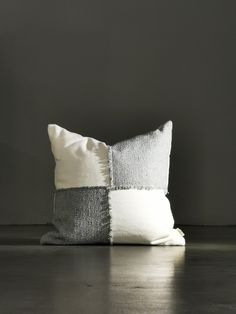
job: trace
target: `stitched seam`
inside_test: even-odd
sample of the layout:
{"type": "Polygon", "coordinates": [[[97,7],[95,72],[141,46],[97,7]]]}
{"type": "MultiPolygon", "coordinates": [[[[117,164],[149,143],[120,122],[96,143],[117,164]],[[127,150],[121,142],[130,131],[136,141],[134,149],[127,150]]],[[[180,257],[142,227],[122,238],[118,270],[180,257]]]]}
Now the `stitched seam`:
{"type": "Polygon", "coordinates": [[[108,164],[110,179],[110,186],[113,186],[114,185],[113,172],[113,159],[112,152],[112,148],[113,147],[109,146],[108,159],[108,164]]]}

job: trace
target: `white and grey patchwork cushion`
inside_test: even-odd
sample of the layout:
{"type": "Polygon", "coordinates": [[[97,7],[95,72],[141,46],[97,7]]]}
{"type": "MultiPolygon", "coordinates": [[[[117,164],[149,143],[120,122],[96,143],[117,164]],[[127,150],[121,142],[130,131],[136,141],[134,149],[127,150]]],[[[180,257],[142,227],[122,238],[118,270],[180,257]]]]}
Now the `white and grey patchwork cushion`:
{"type": "Polygon", "coordinates": [[[48,132],[55,161],[55,178],[54,215],[53,222],[57,230],[46,234],[41,239],[41,244],[114,244],[118,243],[158,245],[184,245],[185,241],[181,229],[173,229],[174,223],[169,201],[166,196],[168,190],[169,162],[172,134],[172,122],[169,121],[155,131],[123,141],[111,146],[92,138],[82,136],[50,123],[48,127],[48,132]]]}

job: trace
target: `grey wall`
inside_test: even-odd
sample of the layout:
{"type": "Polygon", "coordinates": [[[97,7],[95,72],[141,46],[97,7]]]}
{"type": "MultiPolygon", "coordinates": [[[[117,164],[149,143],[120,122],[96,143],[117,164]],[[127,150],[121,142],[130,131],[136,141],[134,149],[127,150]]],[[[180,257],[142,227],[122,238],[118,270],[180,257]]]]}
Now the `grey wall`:
{"type": "Polygon", "coordinates": [[[169,196],[176,222],[182,224],[236,224],[235,170],[236,100],[236,1],[148,0],[103,1],[99,0],[68,1],[35,1],[1,0],[0,5],[0,104],[1,108],[0,139],[1,159],[0,192],[0,224],[25,224],[50,222],[52,214],[53,176],[53,163],[46,131],[47,123],[56,123],[76,132],[101,139],[111,144],[128,137],[157,128],[162,123],[169,119],[173,119],[174,127],[169,196]]]}

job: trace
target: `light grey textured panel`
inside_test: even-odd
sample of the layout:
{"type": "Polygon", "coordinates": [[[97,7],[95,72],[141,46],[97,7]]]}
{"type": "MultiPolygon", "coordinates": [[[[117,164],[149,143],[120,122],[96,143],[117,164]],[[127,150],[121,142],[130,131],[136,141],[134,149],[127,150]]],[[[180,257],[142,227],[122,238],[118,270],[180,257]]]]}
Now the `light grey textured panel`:
{"type": "Polygon", "coordinates": [[[77,244],[100,243],[109,244],[110,221],[108,201],[108,190],[104,187],[87,187],[85,188],[76,188],[59,190],[55,192],[54,217],[53,222],[58,231],[59,232],[51,232],[43,236],[41,240],[41,244],[77,244]]]}
{"type": "Polygon", "coordinates": [[[155,131],[120,142],[110,148],[111,181],[113,186],[148,186],[163,189],[167,192],[168,187],[169,165],[169,157],[171,148],[172,130],[172,122],[168,120],[168,122],[155,131]]]}

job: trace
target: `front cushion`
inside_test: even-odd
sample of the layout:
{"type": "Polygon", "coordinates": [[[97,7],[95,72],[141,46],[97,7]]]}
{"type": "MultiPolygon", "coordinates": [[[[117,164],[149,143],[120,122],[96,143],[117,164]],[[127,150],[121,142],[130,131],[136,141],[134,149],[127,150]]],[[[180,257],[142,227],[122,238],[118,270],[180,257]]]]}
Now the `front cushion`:
{"type": "Polygon", "coordinates": [[[56,125],[48,125],[48,132],[56,164],[55,169],[55,185],[56,189],[54,199],[54,216],[53,220],[56,230],[48,233],[41,238],[41,244],[82,244],[99,243],[104,244],[121,243],[159,245],[185,245],[183,234],[179,229],[173,229],[174,221],[166,194],[168,189],[169,161],[171,146],[172,122],[169,121],[157,130],[116,144],[110,147],[104,143],[89,137],[85,137],[68,131],[56,125]]]}

